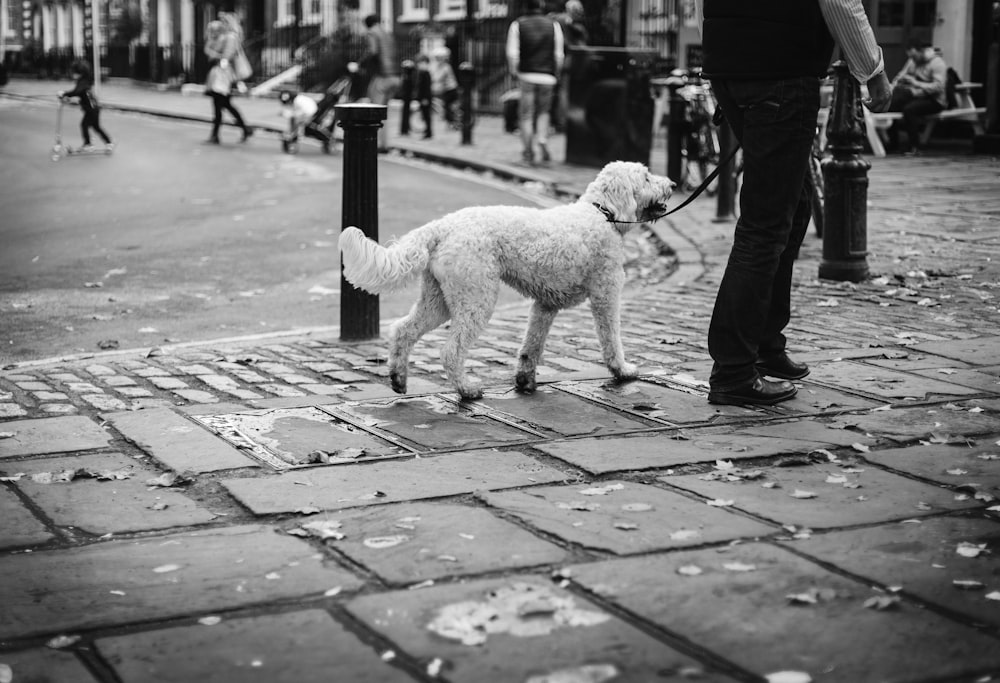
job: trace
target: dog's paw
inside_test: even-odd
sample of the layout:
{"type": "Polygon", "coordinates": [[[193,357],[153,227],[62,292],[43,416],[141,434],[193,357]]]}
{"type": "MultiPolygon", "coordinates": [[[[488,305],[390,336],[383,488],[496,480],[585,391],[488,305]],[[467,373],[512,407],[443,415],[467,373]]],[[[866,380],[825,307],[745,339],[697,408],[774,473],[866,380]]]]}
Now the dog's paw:
{"type": "Polygon", "coordinates": [[[612,373],[616,380],[624,380],[633,379],[637,377],[639,373],[639,369],[638,365],[630,363],[623,363],[619,369],[612,368],[612,373]]]}
{"type": "Polygon", "coordinates": [[[392,390],[397,393],[402,394],[406,394],[407,382],[407,374],[394,371],[390,371],[389,376],[392,390]]]}
{"type": "Polygon", "coordinates": [[[515,379],[515,387],[518,392],[525,393],[533,393],[537,388],[535,372],[518,372],[515,379]]]}
{"type": "Polygon", "coordinates": [[[463,400],[477,400],[482,398],[484,392],[480,383],[475,380],[468,380],[468,379],[461,384],[456,386],[456,389],[463,400]]]}

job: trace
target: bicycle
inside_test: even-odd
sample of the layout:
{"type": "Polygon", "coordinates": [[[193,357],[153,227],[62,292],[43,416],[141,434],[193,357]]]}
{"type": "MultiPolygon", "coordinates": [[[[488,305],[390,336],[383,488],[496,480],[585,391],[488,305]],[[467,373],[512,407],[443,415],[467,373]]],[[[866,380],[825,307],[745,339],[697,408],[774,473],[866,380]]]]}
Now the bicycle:
{"type": "MultiPolygon", "coordinates": [[[[678,184],[684,189],[690,191],[697,187],[719,163],[720,146],[717,130],[713,123],[717,107],[716,102],[709,83],[701,78],[700,70],[685,71],[676,70],[670,74],[684,84],[677,88],[677,93],[685,102],[684,118],[685,128],[684,142],[681,152],[683,159],[678,184]]],[[[714,195],[718,185],[714,183],[705,190],[709,196],[714,195]]]]}

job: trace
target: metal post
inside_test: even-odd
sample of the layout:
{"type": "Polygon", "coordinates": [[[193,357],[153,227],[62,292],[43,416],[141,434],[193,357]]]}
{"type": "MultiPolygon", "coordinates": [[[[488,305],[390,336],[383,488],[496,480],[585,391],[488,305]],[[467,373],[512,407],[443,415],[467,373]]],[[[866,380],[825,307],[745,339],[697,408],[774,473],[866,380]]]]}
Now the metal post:
{"type": "Polygon", "coordinates": [[[832,280],[858,282],[867,278],[869,270],[867,262],[867,236],[866,213],[869,162],[861,156],[866,138],[861,107],[859,84],[851,75],[845,62],[841,60],[834,64],[834,88],[828,132],[829,146],[833,156],[824,160],[822,165],[825,189],[823,245],[823,258],[819,267],[819,277],[832,280]]]}
{"type": "Polygon", "coordinates": [[[679,183],[682,175],[683,151],[683,146],[686,129],[686,100],[680,95],[679,90],[683,83],[683,78],[673,76],[667,81],[670,94],[669,101],[670,106],[667,135],[667,167],[666,172],[668,177],[679,183]]]}
{"type": "Polygon", "coordinates": [[[415,87],[415,63],[411,60],[407,59],[401,63],[402,75],[400,91],[400,96],[402,100],[402,112],[400,130],[400,136],[408,136],[410,132],[411,120],[411,104],[413,99],[415,87]]]}
{"type": "Polygon", "coordinates": [[[720,149],[719,154],[721,169],[718,178],[717,210],[715,222],[731,222],[735,215],[736,179],[736,166],[734,158],[730,158],[737,142],[728,121],[723,120],[719,128],[719,137],[720,149]]]}
{"type": "MultiPolygon", "coordinates": [[[[377,132],[387,117],[387,106],[362,103],[335,104],[336,119],[344,131],[343,154],[342,211],[342,227],[356,226],[370,239],[378,241],[378,215],[377,132]]],[[[340,337],[344,342],[377,338],[379,334],[379,297],[354,288],[342,275],[341,284],[340,337]]]]}
{"type": "Polygon", "coordinates": [[[462,145],[472,145],[473,114],[472,110],[473,104],[473,91],[475,84],[475,73],[473,65],[467,61],[462,61],[459,66],[458,79],[461,90],[462,104],[462,110],[461,129],[462,133],[461,142],[462,145]]]}

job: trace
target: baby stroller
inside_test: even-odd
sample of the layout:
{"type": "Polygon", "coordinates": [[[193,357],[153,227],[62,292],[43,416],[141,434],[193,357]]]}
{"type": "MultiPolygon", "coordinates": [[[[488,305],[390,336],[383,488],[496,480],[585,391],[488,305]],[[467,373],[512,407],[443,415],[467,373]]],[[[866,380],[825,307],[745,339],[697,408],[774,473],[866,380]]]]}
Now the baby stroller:
{"type": "Polygon", "coordinates": [[[303,94],[294,95],[289,92],[282,92],[280,98],[290,120],[288,132],[282,137],[282,147],[284,152],[293,154],[297,153],[300,134],[317,140],[321,143],[323,152],[329,154],[335,139],[336,122],[335,105],[342,100],[351,100],[352,85],[357,72],[357,64],[352,62],[348,66],[348,73],[338,79],[325,91],[323,96],[318,102],[303,94]]]}

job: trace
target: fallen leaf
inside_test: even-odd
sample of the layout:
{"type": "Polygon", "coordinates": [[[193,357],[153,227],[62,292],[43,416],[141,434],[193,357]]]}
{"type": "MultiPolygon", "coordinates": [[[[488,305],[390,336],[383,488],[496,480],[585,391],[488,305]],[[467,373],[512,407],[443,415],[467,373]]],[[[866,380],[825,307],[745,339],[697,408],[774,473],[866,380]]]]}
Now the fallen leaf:
{"type": "Polygon", "coordinates": [[[894,609],[900,604],[900,597],[892,595],[894,596],[875,596],[868,599],[863,603],[863,607],[870,609],[883,610],[894,609]]]}
{"type": "Polygon", "coordinates": [[[16,434],[15,432],[11,432],[4,431],[0,432],[0,439],[2,439],[13,438],[16,434]]]}
{"type": "Polygon", "coordinates": [[[738,572],[747,572],[754,571],[757,569],[756,565],[744,563],[736,561],[723,564],[723,568],[729,571],[738,572]]]}
{"type": "Polygon", "coordinates": [[[800,499],[809,499],[816,498],[818,495],[814,492],[799,489],[795,489],[789,496],[800,499]]]}
{"type": "Polygon", "coordinates": [[[624,485],[619,483],[617,484],[611,484],[604,486],[585,489],[579,492],[582,495],[592,496],[597,495],[606,495],[611,492],[624,489],[624,485]]]}
{"type": "Polygon", "coordinates": [[[858,443],[854,443],[850,446],[855,450],[862,453],[866,453],[870,452],[870,448],[864,444],[858,443]]]}
{"type": "Polygon", "coordinates": [[[363,543],[366,547],[374,549],[384,549],[396,546],[409,540],[410,538],[408,535],[401,534],[397,535],[378,537],[372,537],[364,539],[363,543]]]}
{"type": "Polygon", "coordinates": [[[987,593],[984,597],[987,599],[996,601],[1000,601],[1000,591],[993,591],[989,593],[987,593]]]}
{"type": "Polygon", "coordinates": [[[957,545],[956,553],[964,557],[972,558],[976,557],[985,552],[989,552],[986,550],[987,544],[985,543],[979,545],[967,542],[962,542],[957,545]]]}
{"type": "Polygon", "coordinates": [[[714,499],[715,500],[706,501],[708,505],[716,507],[726,507],[734,505],[734,500],[714,499]]]}
{"type": "Polygon", "coordinates": [[[293,510],[293,513],[304,515],[311,515],[319,513],[321,511],[320,508],[313,506],[302,506],[304,507],[297,508],[293,510]]]}
{"type": "Polygon", "coordinates": [[[12,683],[13,679],[13,672],[12,668],[8,665],[0,662],[0,683],[12,683]]]}
{"type": "Polygon", "coordinates": [[[952,582],[954,587],[960,590],[980,590],[986,587],[983,583],[976,580],[967,580],[957,579],[952,582]]]}
{"type": "Polygon", "coordinates": [[[812,678],[808,673],[796,671],[781,671],[765,675],[765,680],[769,683],[812,683],[812,678]]]}
{"type": "Polygon", "coordinates": [[[700,532],[696,530],[686,530],[682,529],[670,534],[670,539],[679,541],[690,540],[700,537],[700,532]]]}
{"type": "Polygon", "coordinates": [[[222,622],[222,618],[218,616],[206,616],[198,619],[198,623],[208,626],[216,625],[222,622]]]}
{"type": "Polygon", "coordinates": [[[81,640],[81,636],[75,635],[59,635],[46,642],[46,646],[53,649],[60,649],[69,647],[81,640]]]}
{"type": "Polygon", "coordinates": [[[678,574],[686,576],[694,576],[699,575],[703,573],[702,569],[694,565],[685,565],[678,568],[677,571],[678,574]]]}
{"type": "Polygon", "coordinates": [[[629,512],[644,512],[653,510],[653,506],[645,503],[629,503],[621,506],[621,510],[629,512]]]}
{"type": "Polygon", "coordinates": [[[182,565],[174,564],[167,564],[156,567],[152,571],[155,573],[166,573],[176,571],[180,569],[182,565]]]}
{"type": "Polygon", "coordinates": [[[616,522],[613,526],[619,530],[632,531],[639,529],[639,525],[629,522],[616,522]]]}

